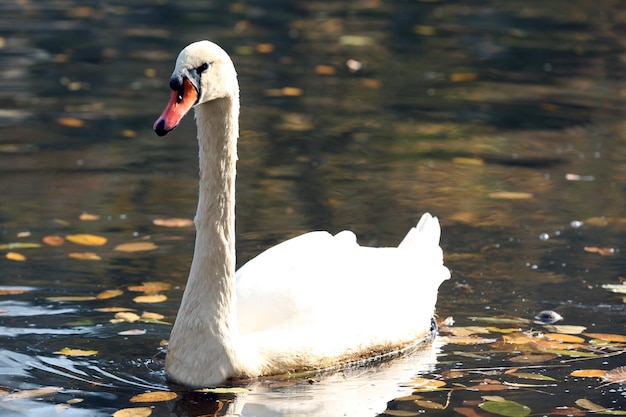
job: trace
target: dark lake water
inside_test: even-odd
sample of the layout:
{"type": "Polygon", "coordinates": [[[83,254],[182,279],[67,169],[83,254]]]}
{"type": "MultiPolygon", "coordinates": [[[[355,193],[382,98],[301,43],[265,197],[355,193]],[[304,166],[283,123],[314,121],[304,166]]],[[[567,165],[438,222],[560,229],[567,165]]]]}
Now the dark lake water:
{"type": "MultiPolygon", "coordinates": [[[[445,262],[453,276],[439,288],[438,318],[454,317],[456,327],[495,327],[479,337],[502,340],[506,330],[556,333],[532,321],[541,310],[555,310],[565,318],[556,324],[586,326],[586,333],[626,335],[625,297],[602,288],[625,277],[626,185],[626,6],[614,1],[279,1],[238,2],[220,1],[52,2],[0,1],[0,337],[0,389],[14,397],[0,397],[0,416],[107,416],[123,408],[151,407],[152,415],[191,416],[210,415],[373,416],[387,409],[387,415],[492,415],[478,407],[487,395],[529,406],[533,415],[558,415],[557,407],[585,408],[575,402],[584,398],[604,408],[626,410],[626,393],[619,383],[602,386],[602,380],[569,376],[576,369],[610,370],[625,364],[624,345],[596,346],[593,357],[578,358],[561,352],[542,361],[515,359],[538,351],[514,343],[466,344],[442,337],[421,355],[311,384],[307,381],[259,383],[248,392],[190,393],[168,402],[131,403],[130,398],[145,391],[166,390],[161,342],[169,337],[170,326],[153,321],[110,323],[116,314],[103,308],[124,307],[163,315],[162,322],[174,321],[192,254],[194,228],[157,226],[154,219],[193,218],[197,193],[197,147],[193,117],[163,139],[151,130],[168,97],[168,80],[178,51],[193,40],[212,39],[230,53],[240,75],[242,106],[237,189],[238,265],[280,241],[309,230],[353,230],[366,245],[395,245],[426,210],[440,218],[445,262]],[[163,303],[137,303],[128,287],[154,281],[170,283],[163,303]],[[67,241],[58,247],[42,243],[43,237],[91,234],[107,238],[103,246],[84,246],[67,241]],[[447,390],[415,393],[417,376],[445,381],[447,390]],[[157,250],[120,253],[116,244],[152,241],[157,250]],[[125,291],[121,296],[94,300],[53,298],[93,296],[115,288],[125,291]],[[64,347],[98,351],[92,356],[58,355],[64,347]],[[514,379],[515,368],[555,380],[514,379]],[[491,322],[502,315],[531,321],[491,322]],[[146,330],[144,335],[119,335],[133,329],[146,330]],[[452,369],[475,369],[451,378],[452,369]],[[98,259],[75,259],[91,251],[98,259]],[[28,389],[52,389],[27,396],[28,389]],[[424,400],[449,405],[441,410],[424,400]]],[[[590,335],[577,349],[590,353],[590,335]]]]}

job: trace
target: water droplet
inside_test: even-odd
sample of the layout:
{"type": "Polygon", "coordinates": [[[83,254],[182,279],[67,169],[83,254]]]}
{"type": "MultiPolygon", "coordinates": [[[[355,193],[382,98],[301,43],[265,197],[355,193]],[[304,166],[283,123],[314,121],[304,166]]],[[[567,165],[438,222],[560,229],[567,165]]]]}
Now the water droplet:
{"type": "Polygon", "coordinates": [[[572,228],[580,228],[584,224],[583,222],[578,220],[575,220],[571,222],[570,225],[572,228]]]}
{"type": "Polygon", "coordinates": [[[546,241],[550,239],[550,237],[548,233],[542,233],[539,235],[539,239],[543,241],[546,241]]]}

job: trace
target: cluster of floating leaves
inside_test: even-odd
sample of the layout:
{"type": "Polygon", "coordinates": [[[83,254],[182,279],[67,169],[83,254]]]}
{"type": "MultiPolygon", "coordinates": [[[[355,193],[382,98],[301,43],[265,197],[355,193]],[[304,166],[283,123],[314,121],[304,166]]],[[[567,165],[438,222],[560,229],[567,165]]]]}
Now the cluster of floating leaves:
{"type": "Polygon", "coordinates": [[[595,369],[582,367],[588,359],[601,359],[626,353],[626,335],[587,332],[586,326],[543,324],[540,331],[531,327],[538,322],[518,317],[499,316],[495,317],[471,317],[476,325],[455,327],[444,324],[440,331],[440,339],[453,349],[455,345],[480,345],[488,347],[477,352],[453,351],[452,355],[474,359],[483,359],[498,354],[504,355],[510,366],[482,368],[451,368],[432,378],[417,378],[405,384],[413,389],[413,394],[395,399],[383,415],[402,417],[418,416],[428,410],[441,410],[451,408],[458,414],[468,417],[485,417],[496,415],[511,417],[524,417],[531,414],[581,417],[589,413],[611,415],[626,415],[626,411],[597,404],[586,398],[570,399],[571,403],[548,410],[532,410],[529,406],[510,399],[508,393],[526,390],[551,395],[547,390],[558,387],[560,381],[554,376],[549,375],[551,371],[566,368],[568,377],[596,379],[598,389],[611,384],[626,384],[626,366],[609,369],[595,369]],[[453,404],[454,393],[460,391],[468,393],[474,392],[480,395],[475,399],[465,399],[458,406],[453,404]],[[445,400],[441,400],[440,392],[446,392],[445,400]]]}

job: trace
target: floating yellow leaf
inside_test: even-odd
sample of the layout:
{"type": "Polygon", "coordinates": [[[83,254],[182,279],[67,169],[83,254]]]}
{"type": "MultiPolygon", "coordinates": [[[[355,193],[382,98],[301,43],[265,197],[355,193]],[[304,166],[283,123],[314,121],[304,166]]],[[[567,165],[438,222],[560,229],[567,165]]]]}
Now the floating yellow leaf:
{"type": "Polygon", "coordinates": [[[136,408],[131,408],[121,409],[113,413],[113,417],[149,417],[152,413],[152,408],[148,407],[138,407],[136,408]]]}
{"type": "Polygon", "coordinates": [[[123,291],[118,289],[115,289],[111,290],[107,290],[103,291],[96,295],[97,300],[98,299],[109,299],[114,298],[123,294],[123,291]]]}
{"type": "Polygon", "coordinates": [[[484,165],[484,160],[479,158],[459,157],[454,157],[453,159],[452,157],[452,162],[458,164],[471,165],[480,166],[484,165]]]}
{"type": "Polygon", "coordinates": [[[107,239],[104,237],[95,235],[87,234],[73,234],[68,236],[67,234],[66,239],[74,243],[82,245],[91,246],[101,246],[107,243],[107,239]]]}
{"type": "Polygon", "coordinates": [[[136,395],[129,400],[134,403],[139,402],[159,402],[168,401],[177,398],[177,394],[173,392],[167,392],[162,391],[158,392],[149,392],[136,395]]]}
{"type": "Polygon", "coordinates": [[[517,199],[530,199],[534,197],[532,193],[524,192],[509,192],[503,191],[501,192],[496,192],[490,193],[487,195],[491,198],[496,199],[519,200],[517,199]]]}
{"type": "Polygon", "coordinates": [[[531,339],[532,338],[528,335],[524,333],[519,332],[517,333],[507,334],[503,335],[503,340],[507,343],[518,345],[521,345],[530,343],[531,339]]]}
{"type": "Polygon", "coordinates": [[[3,397],[1,401],[8,401],[22,399],[27,399],[48,396],[56,394],[63,389],[59,387],[45,387],[41,388],[29,390],[24,390],[12,393],[3,397]]]}
{"type": "Polygon", "coordinates": [[[158,249],[158,246],[151,242],[142,241],[140,242],[132,242],[120,244],[114,247],[114,251],[126,252],[128,253],[144,251],[149,251],[158,249]]]}
{"type": "Polygon", "coordinates": [[[7,259],[19,262],[22,262],[26,260],[26,257],[23,255],[19,253],[15,252],[7,252],[5,256],[6,256],[7,259]]]}
{"type": "Polygon", "coordinates": [[[67,302],[67,301],[71,302],[78,301],[89,301],[96,300],[96,296],[58,296],[54,297],[46,297],[46,300],[53,301],[63,301],[67,302]]]}
{"type": "Polygon", "coordinates": [[[591,247],[583,247],[584,251],[591,253],[597,253],[602,256],[610,256],[615,254],[616,253],[616,249],[615,248],[603,247],[597,247],[593,246],[591,247]]]}
{"type": "Polygon", "coordinates": [[[99,352],[95,350],[89,350],[75,349],[67,347],[53,353],[60,354],[67,356],[91,356],[95,355],[99,352]]]}
{"type": "Polygon", "coordinates": [[[413,378],[407,385],[414,389],[422,391],[426,391],[435,390],[446,385],[446,382],[441,380],[430,379],[418,377],[419,378],[413,378]]]}
{"type": "Polygon", "coordinates": [[[445,329],[446,333],[450,333],[456,336],[463,337],[472,335],[477,334],[488,334],[491,332],[487,328],[480,326],[456,326],[454,327],[450,327],[445,329]]]}
{"type": "Polygon", "coordinates": [[[63,244],[65,240],[63,237],[54,235],[50,235],[42,238],[42,241],[46,244],[50,246],[59,246],[63,244]]]}
{"type": "Polygon", "coordinates": [[[85,122],[83,120],[75,118],[67,117],[61,117],[56,120],[58,124],[63,126],[76,128],[84,126],[85,122]]]}
{"type": "Polygon", "coordinates": [[[320,75],[334,75],[336,72],[336,68],[330,65],[320,65],[322,64],[315,66],[315,72],[320,75]]]}
{"type": "Polygon", "coordinates": [[[279,97],[284,96],[291,97],[300,96],[303,94],[303,90],[299,88],[295,87],[284,87],[280,89],[271,89],[265,90],[265,95],[272,97],[279,97]]]}
{"type": "Polygon", "coordinates": [[[474,81],[478,79],[479,77],[478,73],[471,73],[467,72],[469,73],[453,73],[449,75],[449,78],[451,82],[463,82],[474,81]]]}
{"type": "Polygon", "coordinates": [[[608,341],[613,342],[622,343],[626,343],[626,336],[617,334],[592,333],[584,333],[585,336],[595,339],[599,339],[608,341]]]}
{"type": "Polygon", "coordinates": [[[269,43],[261,43],[256,45],[256,49],[258,53],[262,53],[262,54],[266,53],[270,53],[274,51],[274,45],[269,43]]]}
{"type": "Polygon", "coordinates": [[[140,303],[158,303],[163,302],[167,300],[167,296],[160,294],[154,294],[152,295],[148,295],[138,296],[133,299],[135,302],[140,303]]]}
{"type": "Polygon", "coordinates": [[[592,369],[588,369],[584,370],[576,370],[571,372],[569,376],[578,377],[591,377],[602,378],[607,372],[606,370],[592,369]]]}
{"type": "Polygon", "coordinates": [[[116,319],[128,322],[134,322],[140,319],[140,316],[134,313],[130,312],[119,312],[114,315],[116,319]]]}
{"type": "Polygon", "coordinates": [[[127,290],[135,292],[153,293],[157,293],[163,291],[169,290],[171,288],[171,284],[164,282],[155,281],[151,282],[145,282],[141,284],[143,285],[137,286],[129,286],[127,290]]]}
{"type": "Polygon", "coordinates": [[[96,261],[101,260],[101,257],[95,253],[91,252],[70,252],[72,253],[68,253],[68,257],[73,258],[71,259],[86,260],[94,260],[96,261]]]}
{"type": "Polygon", "coordinates": [[[189,227],[194,225],[193,220],[184,218],[162,218],[160,219],[154,219],[153,222],[154,225],[166,227],[189,227]]]}
{"type": "Polygon", "coordinates": [[[547,324],[543,326],[547,331],[551,332],[567,334],[581,334],[586,330],[586,326],[566,325],[557,325],[547,324]]]}
{"type": "Polygon", "coordinates": [[[141,316],[142,319],[151,320],[161,320],[166,317],[165,316],[161,314],[149,312],[143,312],[141,316]]]}
{"type": "Polygon", "coordinates": [[[415,400],[414,403],[419,406],[428,409],[437,409],[441,410],[445,408],[444,405],[428,400],[415,400]]]}
{"type": "Polygon", "coordinates": [[[546,333],[548,334],[544,334],[544,337],[560,342],[580,344],[585,342],[585,339],[584,339],[580,337],[566,334],[558,333],[546,333]]]}
{"type": "Polygon", "coordinates": [[[80,214],[79,219],[82,221],[95,221],[100,219],[100,216],[98,215],[87,213],[88,212],[84,212],[80,214]]]}

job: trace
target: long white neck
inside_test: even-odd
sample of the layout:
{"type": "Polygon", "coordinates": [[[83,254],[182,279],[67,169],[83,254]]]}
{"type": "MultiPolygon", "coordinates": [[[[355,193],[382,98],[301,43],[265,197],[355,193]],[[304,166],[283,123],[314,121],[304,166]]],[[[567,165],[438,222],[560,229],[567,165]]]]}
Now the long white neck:
{"type": "Polygon", "coordinates": [[[196,235],[194,254],[188,281],[181,303],[180,309],[170,337],[166,365],[168,374],[172,379],[190,385],[208,384],[207,375],[216,375],[215,384],[240,371],[235,346],[237,335],[235,296],[235,190],[239,105],[238,96],[217,99],[196,106],[196,120],[198,131],[200,179],[198,208],[195,219],[196,235]]]}

